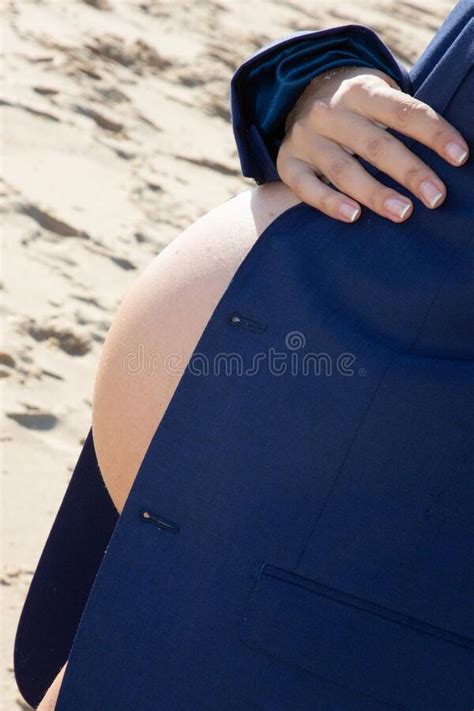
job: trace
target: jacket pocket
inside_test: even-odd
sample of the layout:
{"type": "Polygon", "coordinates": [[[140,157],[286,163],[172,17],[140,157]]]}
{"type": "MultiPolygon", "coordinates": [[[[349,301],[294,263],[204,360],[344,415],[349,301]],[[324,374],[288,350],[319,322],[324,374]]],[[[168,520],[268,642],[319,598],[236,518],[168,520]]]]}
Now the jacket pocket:
{"type": "Polygon", "coordinates": [[[240,638],[246,645],[342,686],[372,697],[378,701],[418,711],[422,709],[464,711],[472,706],[471,697],[473,690],[471,682],[473,640],[322,584],[317,581],[265,563],[251,592],[244,615],[240,621],[240,638]]]}

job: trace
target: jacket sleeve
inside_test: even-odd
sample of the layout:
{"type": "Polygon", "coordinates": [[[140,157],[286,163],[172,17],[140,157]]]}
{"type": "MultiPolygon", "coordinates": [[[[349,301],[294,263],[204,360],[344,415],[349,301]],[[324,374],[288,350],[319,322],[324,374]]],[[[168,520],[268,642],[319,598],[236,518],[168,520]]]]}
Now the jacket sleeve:
{"type": "Polygon", "coordinates": [[[275,164],[278,151],[284,135],[284,125],[287,114],[311,79],[329,69],[344,65],[363,66],[380,69],[393,78],[405,93],[412,93],[411,81],[407,71],[397,60],[375,32],[362,25],[349,25],[318,31],[301,32],[266,46],[255,53],[238,68],[232,77],[230,92],[232,123],[243,175],[254,179],[258,184],[279,179],[275,164]]]}

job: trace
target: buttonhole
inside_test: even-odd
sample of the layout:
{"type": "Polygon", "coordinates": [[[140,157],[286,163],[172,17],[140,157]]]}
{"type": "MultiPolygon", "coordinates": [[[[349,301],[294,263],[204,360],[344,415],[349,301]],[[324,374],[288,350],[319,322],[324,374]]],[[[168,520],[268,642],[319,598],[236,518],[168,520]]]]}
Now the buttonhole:
{"type": "Polygon", "coordinates": [[[148,510],[141,510],[139,516],[141,521],[147,523],[151,523],[156,526],[162,530],[175,533],[179,532],[179,526],[175,523],[159,515],[153,513],[148,510]]]}
{"type": "Polygon", "coordinates": [[[263,333],[267,330],[267,325],[250,316],[246,316],[238,312],[234,312],[229,316],[229,320],[232,325],[257,333],[263,333]]]}

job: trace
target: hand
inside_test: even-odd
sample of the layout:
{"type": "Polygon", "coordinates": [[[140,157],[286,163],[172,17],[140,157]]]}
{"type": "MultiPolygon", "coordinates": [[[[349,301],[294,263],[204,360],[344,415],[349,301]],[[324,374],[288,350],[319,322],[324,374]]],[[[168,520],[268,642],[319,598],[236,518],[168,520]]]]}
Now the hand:
{"type": "Polygon", "coordinates": [[[394,81],[379,70],[356,67],[343,67],[316,78],[304,91],[287,118],[287,133],[279,151],[276,165],[280,177],[300,199],[333,218],[353,223],[360,215],[362,205],[395,222],[401,222],[409,218],[413,210],[413,203],[409,198],[384,185],[366,171],[354,155],[362,157],[409,190],[429,208],[437,208],[446,198],[446,187],[435,173],[403,144],[384,129],[390,127],[428,146],[454,166],[460,166],[467,160],[469,149],[461,134],[429,106],[398,89],[394,81]],[[336,189],[329,187],[329,181],[336,189]]]}

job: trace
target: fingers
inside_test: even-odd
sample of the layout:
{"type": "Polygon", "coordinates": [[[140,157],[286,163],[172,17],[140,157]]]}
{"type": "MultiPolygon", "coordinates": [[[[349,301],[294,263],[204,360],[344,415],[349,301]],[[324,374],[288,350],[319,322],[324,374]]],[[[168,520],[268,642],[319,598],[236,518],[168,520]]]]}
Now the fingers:
{"type": "Polygon", "coordinates": [[[286,157],[280,152],[277,163],[277,167],[281,178],[301,200],[331,217],[344,222],[354,222],[360,215],[360,206],[354,201],[331,188],[316,177],[313,168],[305,162],[293,157],[286,157]]]}
{"type": "Polygon", "coordinates": [[[411,137],[430,148],[454,166],[459,166],[466,162],[469,152],[468,145],[460,133],[431,107],[415,98],[382,84],[378,85],[374,84],[371,92],[356,84],[351,94],[345,98],[356,112],[396,130],[401,133],[411,137]]]}
{"type": "Polygon", "coordinates": [[[469,149],[462,135],[432,108],[420,101],[390,86],[379,78],[363,76],[345,81],[330,95],[311,101],[310,110],[295,121],[280,149],[277,161],[277,168],[281,178],[301,199],[330,216],[347,221],[355,221],[361,212],[357,201],[394,222],[404,222],[413,212],[413,204],[409,198],[384,185],[366,171],[357,160],[357,156],[362,157],[416,195],[428,208],[437,208],[446,198],[446,187],[434,171],[400,141],[384,129],[391,128],[429,147],[454,166],[462,165],[468,159],[469,149]],[[323,182],[327,178],[331,182],[330,187],[323,182]]]}
{"type": "Polygon", "coordinates": [[[413,203],[405,196],[379,182],[364,169],[357,160],[349,155],[337,144],[326,138],[318,137],[312,148],[313,157],[318,167],[337,189],[370,208],[374,212],[395,222],[402,222],[409,217],[413,209],[413,203]]]}
{"type": "Polygon", "coordinates": [[[357,155],[364,158],[412,192],[429,208],[438,207],[444,200],[446,196],[446,187],[433,170],[407,148],[402,142],[358,114],[335,110],[330,128],[326,133],[327,137],[335,140],[342,134],[351,136],[350,146],[357,155]]]}

